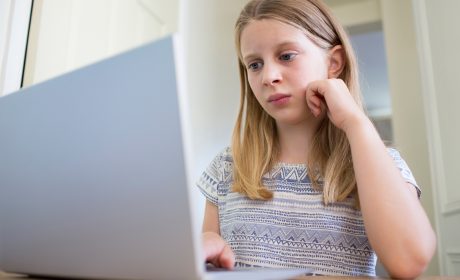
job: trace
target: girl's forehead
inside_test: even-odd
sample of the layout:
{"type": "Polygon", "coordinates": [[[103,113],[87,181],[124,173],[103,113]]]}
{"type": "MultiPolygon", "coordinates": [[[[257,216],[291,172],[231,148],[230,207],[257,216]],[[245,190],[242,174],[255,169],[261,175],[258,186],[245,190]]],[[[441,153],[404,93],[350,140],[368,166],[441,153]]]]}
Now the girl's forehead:
{"type": "Polygon", "coordinates": [[[262,19],[258,20],[252,20],[245,26],[240,35],[240,49],[243,56],[248,52],[252,52],[270,47],[288,43],[295,43],[305,45],[305,44],[309,45],[313,43],[307,36],[304,31],[297,27],[279,20],[273,19],[262,19]]]}
{"type": "Polygon", "coordinates": [[[251,33],[252,36],[264,36],[271,35],[272,37],[276,35],[282,35],[287,33],[285,32],[292,33],[305,33],[301,29],[285,22],[275,19],[255,19],[248,22],[242,31],[241,36],[242,38],[245,33],[251,33]]]}

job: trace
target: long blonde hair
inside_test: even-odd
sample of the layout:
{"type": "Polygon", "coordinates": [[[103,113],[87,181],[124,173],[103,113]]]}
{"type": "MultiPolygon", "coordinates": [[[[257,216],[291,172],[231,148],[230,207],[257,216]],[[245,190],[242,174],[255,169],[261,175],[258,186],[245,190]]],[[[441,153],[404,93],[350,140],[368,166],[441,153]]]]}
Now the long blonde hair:
{"type": "MultiPolygon", "coordinates": [[[[252,199],[269,200],[274,195],[263,185],[262,178],[273,166],[279,155],[279,144],[275,120],[265,112],[256,99],[249,84],[247,70],[242,61],[240,46],[240,40],[241,34],[247,24],[254,20],[267,19],[274,19],[291,25],[303,31],[307,37],[324,50],[329,50],[337,45],[342,45],[345,56],[345,66],[338,78],[344,81],[357,104],[362,108],[356,59],[347,35],[343,28],[334,17],[328,7],[319,0],[252,0],[244,7],[236,23],[235,30],[236,47],[239,58],[239,65],[241,92],[239,111],[232,138],[233,174],[233,183],[232,190],[246,195],[252,199]]],[[[326,116],[320,125],[314,137],[308,156],[307,166],[312,185],[319,189],[322,185],[324,203],[326,204],[342,200],[353,195],[359,205],[356,188],[356,181],[353,168],[349,143],[344,132],[333,125],[326,116]]]]}

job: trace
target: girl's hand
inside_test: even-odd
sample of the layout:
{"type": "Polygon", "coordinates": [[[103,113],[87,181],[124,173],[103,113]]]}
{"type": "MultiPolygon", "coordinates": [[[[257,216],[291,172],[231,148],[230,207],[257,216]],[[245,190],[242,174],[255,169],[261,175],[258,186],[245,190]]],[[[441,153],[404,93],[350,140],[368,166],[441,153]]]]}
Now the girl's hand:
{"type": "Polygon", "coordinates": [[[315,117],[322,115],[326,112],[328,117],[335,126],[345,131],[356,121],[365,118],[367,118],[364,113],[355,102],[343,80],[339,79],[329,79],[325,80],[320,80],[314,81],[308,84],[306,92],[306,100],[308,106],[315,117]]]}
{"type": "Polygon", "coordinates": [[[225,242],[221,236],[214,232],[204,232],[202,238],[203,236],[203,250],[206,261],[212,263],[216,267],[220,267],[230,269],[234,268],[235,259],[234,254],[229,245],[225,242]]]}

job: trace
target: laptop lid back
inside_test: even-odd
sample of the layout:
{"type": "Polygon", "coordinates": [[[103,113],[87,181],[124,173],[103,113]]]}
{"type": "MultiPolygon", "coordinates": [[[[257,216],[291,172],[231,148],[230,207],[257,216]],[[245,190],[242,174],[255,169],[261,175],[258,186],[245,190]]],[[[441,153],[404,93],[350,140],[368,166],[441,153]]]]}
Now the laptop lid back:
{"type": "Polygon", "coordinates": [[[163,39],[4,97],[0,101],[0,268],[6,271],[40,275],[87,278],[136,279],[189,279],[197,277],[197,261],[193,248],[197,243],[193,238],[184,153],[173,37],[163,39]]]}

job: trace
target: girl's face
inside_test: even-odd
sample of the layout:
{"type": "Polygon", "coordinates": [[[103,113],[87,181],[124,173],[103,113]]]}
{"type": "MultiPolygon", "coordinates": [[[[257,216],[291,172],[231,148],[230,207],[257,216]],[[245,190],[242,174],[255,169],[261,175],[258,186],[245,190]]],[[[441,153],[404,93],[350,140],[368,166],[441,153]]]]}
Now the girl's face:
{"type": "Polygon", "coordinates": [[[271,19],[263,19],[250,22],[243,30],[241,36],[241,51],[244,64],[247,70],[249,84],[256,98],[265,111],[276,120],[277,124],[299,124],[314,118],[307,106],[305,97],[307,85],[313,80],[328,79],[327,62],[327,53],[316,45],[299,29],[283,22],[271,19]]]}

